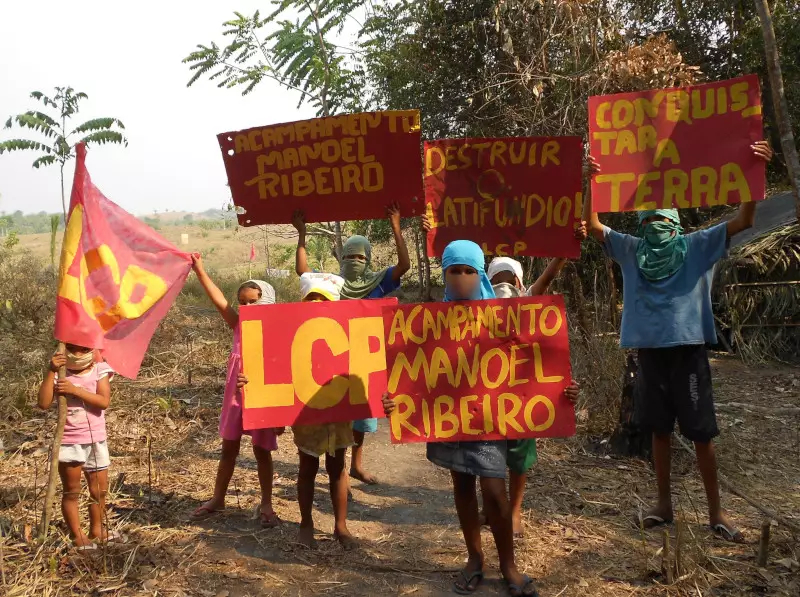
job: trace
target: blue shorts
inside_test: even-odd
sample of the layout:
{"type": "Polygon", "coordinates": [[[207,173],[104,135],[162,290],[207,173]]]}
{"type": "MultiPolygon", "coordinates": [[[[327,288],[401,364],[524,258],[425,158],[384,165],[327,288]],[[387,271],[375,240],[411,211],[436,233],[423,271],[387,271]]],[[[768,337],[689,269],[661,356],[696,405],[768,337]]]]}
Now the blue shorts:
{"type": "Polygon", "coordinates": [[[365,433],[373,433],[377,432],[378,425],[377,424],[377,418],[371,418],[367,419],[354,421],[353,428],[354,431],[365,433]]]}

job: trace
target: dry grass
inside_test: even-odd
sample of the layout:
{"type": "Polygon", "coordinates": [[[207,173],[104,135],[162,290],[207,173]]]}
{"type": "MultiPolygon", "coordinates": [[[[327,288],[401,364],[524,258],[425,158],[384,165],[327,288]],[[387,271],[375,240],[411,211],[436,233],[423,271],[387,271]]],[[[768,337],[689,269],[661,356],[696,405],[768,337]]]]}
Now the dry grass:
{"type": "MultiPolygon", "coordinates": [[[[275,456],[274,507],[286,523],[276,530],[259,529],[252,516],[260,497],[254,459],[245,444],[229,490],[228,510],[206,523],[190,523],[187,514],[211,493],[219,447],[217,424],[230,336],[215,312],[190,285],[158,330],[138,381],[115,379],[107,418],[112,459],[109,525],[127,540],[82,557],[71,549],[58,514],[49,539],[39,542],[34,531],[41,512],[45,473],[54,416],[30,408],[49,349],[50,309],[45,303],[36,326],[13,313],[4,315],[0,323],[25,332],[0,327],[0,433],[7,451],[0,463],[0,594],[17,597],[69,595],[241,597],[252,595],[410,595],[417,597],[449,594],[452,573],[463,563],[464,549],[452,503],[449,474],[425,462],[423,445],[391,446],[384,430],[368,440],[367,463],[383,482],[374,488],[352,483],[351,530],[363,540],[360,550],[344,553],[331,537],[332,519],[324,473],[318,475],[315,507],[320,548],[312,552],[295,544],[298,515],[295,486],[298,459],[287,431],[275,456]]],[[[613,399],[622,380],[615,371],[622,358],[612,335],[604,335],[597,320],[594,340],[572,339],[576,375],[583,384],[589,417],[573,440],[540,442],[540,461],[530,475],[525,504],[526,539],[516,547],[519,566],[537,578],[542,596],[627,596],[798,595],[800,584],[794,564],[800,557],[800,544],[780,523],[774,529],[770,563],[766,569],[756,568],[754,540],[764,516],[750,505],[726,492],[725,502],[752,543],[740,547],[714,539],[705,526],[704,497],[691,457],[676,449],[674,467],[676,508],[680,525],[669,528],[672,566],[679,547],[681,564],[670,584],[664,570],[661,532],[640,533],[630,519],[654,498],[654,478],[647,462],[609,457],[599,443],[590,440],[614,418],[613,399]]],[[[799,416],[774,409],[800,406],[800,378],[792,368],[749,368],[732,358],[714,360],[715,388],[720,404],[720,465],[726,476],[758,503],[769,506],[780,517],[800,524],[797,463],[800,459],[799,416]]],[[[488,578],[478,596],[501,593],[492,536],[484,533],[488,578]]],[[[220,280],[230,294],[238,280],[220,280]]],[[[292,289],[278,289],[287,300],[292,289]]]]}

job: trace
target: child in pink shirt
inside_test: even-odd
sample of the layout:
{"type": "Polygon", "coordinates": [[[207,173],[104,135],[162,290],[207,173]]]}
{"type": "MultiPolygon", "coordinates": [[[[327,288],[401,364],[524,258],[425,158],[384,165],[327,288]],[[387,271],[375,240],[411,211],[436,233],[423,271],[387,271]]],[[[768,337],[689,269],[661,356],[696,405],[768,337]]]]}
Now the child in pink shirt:
{"type": "MultiPolygon", "coordinates": [[[[261,527],[273,528],[281,522],[272,505],[273,465],[271,452],[277,449],[277,435],[283,433],[283,428],[243,431],[243,410],[241,388],[237,387],[238,377],[241,372],[241,343],[238,314],[205,271],[200,256],[193,256],[193,268],[203,288],[229,327],[234,330],[233,346],[229,358],[219,430],[222,441],[222,453],[218,467],[213,496],[194,511],[190,517],[194,520],[203,520],[225,509],[225,498],[239,452],[242,434],[251,435],[261,489],[261,503],[259,509],[261,527]]],[[[248,280],[240,286],[237,292],[237,301],[240,306],[255,304],[275,304],[275,291],[268,283],[258,280],[248,280]]]]}
{"type": "Polygon", "coordinates": [[[94,541],[111,541],[117,538],[116,534],[107,532],[103,524],[105,517],[105,501],[108,480],[107,471],[110,463],[104,413],[110,402],[110,380],[114,371],[105,363],[95,363],[94,351],[90,348],[67,344],[65,354],[56,354],[51,358],[50,365],[39,391],[38,404],[41,409],[50,409],[55,394],[64,394],[67,400],[67,417],[59,457],[59,473],[63,484],[62,513],[76,547],[80,550],[95,549],[94,541]],[[91,499],[89,507],[90,531],[87,537],[80,528],[78,501],[81,490],[81,470],[85,475],[91,499]],[[65,379],[58,379],[57,372],[61,366],[66,366],[67,372],[65,379]]]}

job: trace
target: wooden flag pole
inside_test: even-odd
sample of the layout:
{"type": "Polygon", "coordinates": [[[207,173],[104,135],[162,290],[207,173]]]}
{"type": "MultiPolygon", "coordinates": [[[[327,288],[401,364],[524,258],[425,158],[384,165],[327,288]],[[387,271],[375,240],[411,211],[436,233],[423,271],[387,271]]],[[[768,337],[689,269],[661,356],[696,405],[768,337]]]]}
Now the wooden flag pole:
{"type": "MultiPolygon", "coordinates": [[[[58,394],[58,415],[55,433],[53,440],[48,482],[45,499],[39,534],[42,539],[46,539],[52,514],[53,504],[58,477],[59,454],[65,427],[67,408],[66,397],[62,394],[58,394]]],[[[61,366],[58,372],[59,379],[66,379],[66,366],[61,366]]],[[[57,353],[61,354],[65,354],[65,344],[59,341],[57,353]]]]}

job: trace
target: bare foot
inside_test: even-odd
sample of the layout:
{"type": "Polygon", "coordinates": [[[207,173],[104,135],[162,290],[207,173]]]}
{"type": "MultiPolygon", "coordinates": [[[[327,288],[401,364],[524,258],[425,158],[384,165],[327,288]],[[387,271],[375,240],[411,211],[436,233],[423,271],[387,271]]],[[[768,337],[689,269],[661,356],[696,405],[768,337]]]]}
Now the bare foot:
{"type": "Polygon", "coordinates": [[[94,545],[91,539],[85,534],[82,532],[72,540],[75,547],[80,548],[84,548],[89,547],[94,545]]]}
{"type": "Polygon", "coordinates": [[[212,498],[212,499],[206,502],[199,507],[191,514],[190,519],[197,521],[204,520],[224,510],[225,506],[224,502],[219,502],[212,498]]]}
{"type": "Polygon", "coordinates": [[[350,534],[350,533],[346,528],[342,531],[334,531],[334,537],[342,546],[345,550],[349,551],[354,549],[358,547],[358,542],[356,538],[350,534]]]}
{"type": "Polygon", "coordinates": [[[90,532],[89,537],[90,541],[97,541],[101,543],[111,543],[120,540],[121,536],[118,532],[114,531],[109,531],[103,528],[100,533],[90,532]]]}
{"type": "MultiPolygon", "coordinates": [[[[666,524],[672,523],[674,518],[671,505],[665,506],[659,504],[645,513],[641,520],[641,525],[646,529],[651,529],[666,524]]],[[[640,522],[637,518],[636,522],[639,527],[640,522]]]]}
{"type": "Polygon", "coordinates": [[[364,471],[359,469],[351,468],[349,473],[350,477],[351,477],[369,485],[374,485],[378,484],[378,479],[373,475],[364,471]]]}
{"type": "Polygon", "coordinates": [[[314,537],[314,526],[300,526],[298,534],[298,543],[310,549],[314,549],[316,545],[314,537]]]}

